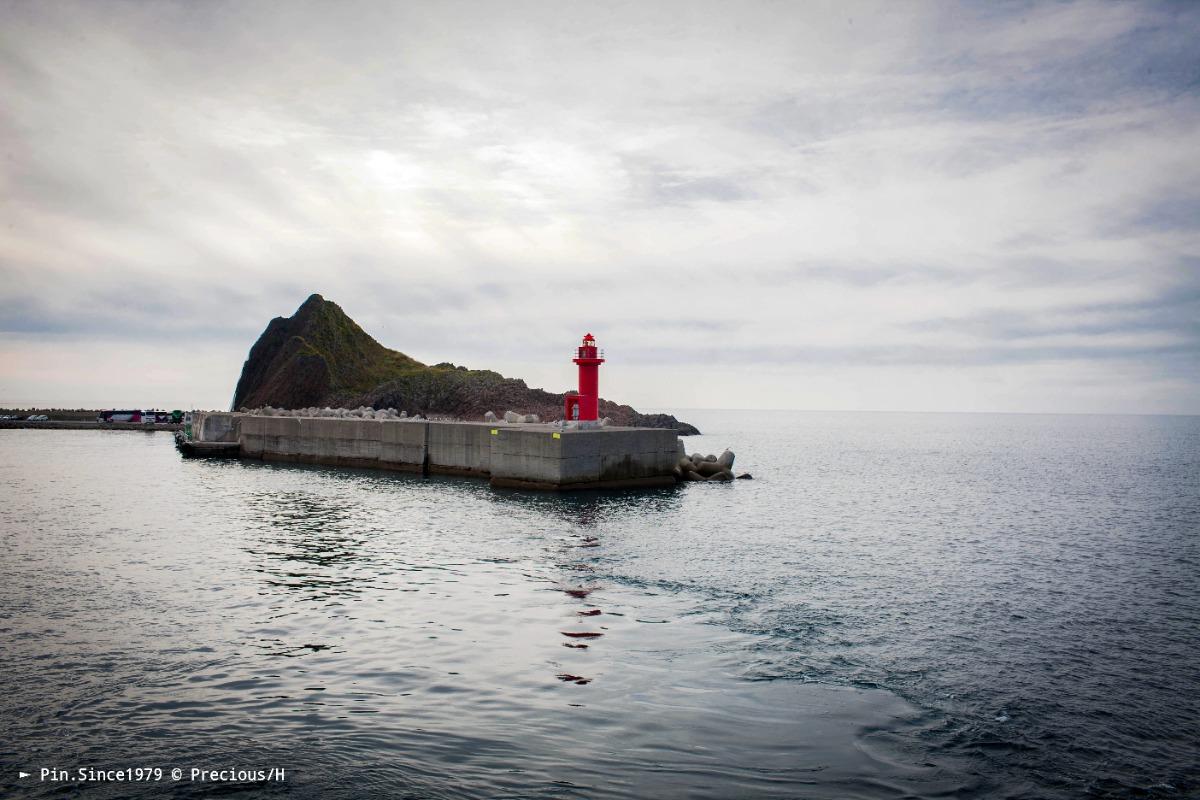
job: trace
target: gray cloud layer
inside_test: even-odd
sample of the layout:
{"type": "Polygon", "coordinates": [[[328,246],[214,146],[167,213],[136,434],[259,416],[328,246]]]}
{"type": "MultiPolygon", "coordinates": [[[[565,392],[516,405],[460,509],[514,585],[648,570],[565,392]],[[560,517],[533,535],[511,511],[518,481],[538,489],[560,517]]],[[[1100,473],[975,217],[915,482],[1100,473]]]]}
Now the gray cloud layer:
{"type": "Polygon", "coordinates": [[[0,402],[105,402],[116,385],[137,398],[177,390],[210,406],[225,402],[247,347],[270,317],[288,313],[313,290],[336,300],[386,343],[424,359],[496,367],[554,387],[571,380],[561,356],[583,329],[594,329],[618,358],[608,369],[620,398],[647,404],[1200,412],[1200,159],[1200,10],[1189,4],[738,4],[48,3],[0,2],[0,402]],[[681,396],[677,382],[702,373],[713,388],[702,397],[681,396]],[[167,375],[149,369],[186,348],[192,368],[167,375]]]}

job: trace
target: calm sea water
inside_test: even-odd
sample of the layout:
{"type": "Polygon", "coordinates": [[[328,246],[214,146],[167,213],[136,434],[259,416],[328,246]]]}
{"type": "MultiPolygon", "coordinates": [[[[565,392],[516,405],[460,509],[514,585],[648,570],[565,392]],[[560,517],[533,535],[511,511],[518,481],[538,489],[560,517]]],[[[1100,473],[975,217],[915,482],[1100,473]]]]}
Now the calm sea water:
{"type": "Polygon", "coordinates": [[[756,480],[654,491],[555,496],[492,490],[483,481],[178,458],[166,434],[0,430],[0,787],[17,796],[127,796],[464,797],[1183,797],[1200,792],[1200,418],[689,412],[706,435],[687,440],[689,450],[733,449],[756,480]],[[284,781],[216,784],[169,779],[173,769],[285,769],[284,781]],[[142,766],[167,770],[161,783],[79,782],[76,770],[142,766]],[[70,771],[67,781],[39,781],[42,767],[70,771]]]}

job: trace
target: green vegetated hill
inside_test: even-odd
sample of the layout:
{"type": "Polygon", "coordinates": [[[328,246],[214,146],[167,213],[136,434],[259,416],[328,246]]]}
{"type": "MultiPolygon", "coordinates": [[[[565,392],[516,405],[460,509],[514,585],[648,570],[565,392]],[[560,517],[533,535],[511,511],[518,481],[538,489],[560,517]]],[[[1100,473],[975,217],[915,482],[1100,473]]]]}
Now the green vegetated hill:
{"type": "MultiPolygon", "coordinates": [[[[502,415],[506,410],[538,414],[545,420],[561,419],[564,395],[529,388],[523,380],[507,378],[491,370],[473,370],[447,363],[429,366],[378,343],[335,304],[316,294],[309,297],[290,318],[274,318],[251,349],[236,388],[233,409],[269,406],[292,409],[314,407],[354,407],[393,408],[415,414],[478,420],[488,410],[502,415]]],[[[632,408],[601,399],[600,412],[617,424],[679,429],[684,434],[699,433],[694,427],[664,414],[644,415],[632,408]]]]}

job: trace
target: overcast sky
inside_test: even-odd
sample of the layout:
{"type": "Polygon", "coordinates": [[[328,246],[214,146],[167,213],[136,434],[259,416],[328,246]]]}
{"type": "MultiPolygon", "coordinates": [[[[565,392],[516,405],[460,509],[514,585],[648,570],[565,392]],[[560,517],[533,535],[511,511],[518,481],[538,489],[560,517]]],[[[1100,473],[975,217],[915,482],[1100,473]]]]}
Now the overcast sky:
{"type": "Polygon", "coordinates": [[[382,343],[422,360],[491,368],[558,392],[575,384],[569,349],[589,330],[608,351],[601,394],[649,410],[682,407],[1200,413],[1200,4],[799,3],[423,2],[0,2],[0,405],[227,407],[247,351],[271,317],[290,314],[313,291],[335,301],[382,343]]]}

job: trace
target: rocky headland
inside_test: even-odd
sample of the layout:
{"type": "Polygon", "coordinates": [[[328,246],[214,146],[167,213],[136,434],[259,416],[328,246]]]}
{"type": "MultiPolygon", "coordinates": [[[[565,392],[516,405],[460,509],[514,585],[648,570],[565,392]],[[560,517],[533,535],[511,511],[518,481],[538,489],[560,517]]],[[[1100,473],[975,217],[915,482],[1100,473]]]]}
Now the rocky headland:
{"type": "MultiPolygon", "coordinates": [[[[415,416],[482,420],[484,413],[511,410],[549,420],[561,419],[565,395],[528,387],[522,379],[504,377],[495,371],[470,369],[445,362],[430,366],[378,343],[335,304],[314,293],[289,318],[273,318],[251,349],[236,388],[232,409],[271,407],[285,409],[328,407],[391,409],[415,416]]],[[[600,399],[599,414],[617,425],[677,429],[682,436],[700,433],[695,427],[666,414],[641,414],[630,406],[600,399]]]]}

